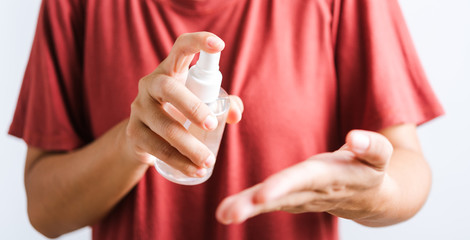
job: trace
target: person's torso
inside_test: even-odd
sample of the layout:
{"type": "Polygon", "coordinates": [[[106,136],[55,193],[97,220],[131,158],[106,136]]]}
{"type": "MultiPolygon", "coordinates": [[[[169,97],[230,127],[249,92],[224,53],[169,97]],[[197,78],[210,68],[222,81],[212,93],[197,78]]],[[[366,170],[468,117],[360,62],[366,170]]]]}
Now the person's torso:
{"type": "Polygon", "coordinates": [[[137,95],[137,84],[140,78],[152,72],[168,54],[176,38],[182,33],[200,31],[210,31],[225,40],[226,46],[222,53],[220,65],[223,76],[222,86],[228,93],[241,96],[245,107],[243,119],[239,124],[227,127],[213,175],[206,183],[191,187],[177,185],[166,180],[151,168],[140,182],[114,209],[105,219],[93,227],[94,239],[337,239],[336,219],[324,213],[314,213],[294,215],[280,212],[267,214],[253,218],[241,225],[225,226],[215,221],[215,209],[223,198],[260,182],[270,175],[320,152],[330,151],[338,147],[339,135],[337,131],[337,96],[332,33],[331,27],[332,5],[330,0],[254,0],[213,1],[105,0],[87,0],[85,5],[84,64],[83,84],[88,118],[92,137],[97,138],[121,120],[129,116],[131,103],[137,95]]]}

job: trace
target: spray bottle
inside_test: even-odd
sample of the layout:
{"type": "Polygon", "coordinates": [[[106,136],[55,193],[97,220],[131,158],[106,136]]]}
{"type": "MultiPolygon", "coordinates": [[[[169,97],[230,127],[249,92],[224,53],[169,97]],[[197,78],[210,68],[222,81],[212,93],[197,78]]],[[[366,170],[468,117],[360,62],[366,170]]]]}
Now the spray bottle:
{"type": "MultiPolygon", "coordinates": [[[[186,82],[186,87],[204,102],[211,110],[213,114],[217,117],[218,125],[213,131],[207,131],[193,124],[180,113],[165,107],[169,114],[182,124],[189,132],[210,149],[216,157],[224,130],[230,104],[228,94],[221,88],[222,76],[219,70],[220,53],[210,54],[201,50],[199,58],[196,64],[190,68],[186,82]]],[[[157,158],[154,166],[161,175],[170,181],[184,185],[196,185],[204,182],[212,175],[213,167],[207,169],[207,174],[203,177],[190,177],[175,169],[157,158]]]]}

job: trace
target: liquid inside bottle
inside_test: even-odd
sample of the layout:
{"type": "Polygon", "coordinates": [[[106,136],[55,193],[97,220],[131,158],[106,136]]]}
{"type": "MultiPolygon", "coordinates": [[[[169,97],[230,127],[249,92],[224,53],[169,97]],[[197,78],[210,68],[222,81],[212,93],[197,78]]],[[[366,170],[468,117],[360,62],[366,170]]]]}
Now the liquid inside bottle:
{"type": "MultiPolygon", "coordinates": [[[[181,124],[194,136],[209,148],[216,157],[217,155],[223,134],[230,105],[228,94],[222,89],[220,89],[219,97],[213,102],[206,103],[217,118],[218,122],[216,129],[209,131],[203,129],[193,124],[172,106],[168,104],[165,109],[169,114],[181,124]]],[[[165,178],[172,182],[184,185],[196,185],[204,182],[212,176],[213,167],[207,169],[207,174],[203,177],[190,177],[175,169],[167,164],[163,161],[157,158],[155,161],[155,168],[165,178]]]]}

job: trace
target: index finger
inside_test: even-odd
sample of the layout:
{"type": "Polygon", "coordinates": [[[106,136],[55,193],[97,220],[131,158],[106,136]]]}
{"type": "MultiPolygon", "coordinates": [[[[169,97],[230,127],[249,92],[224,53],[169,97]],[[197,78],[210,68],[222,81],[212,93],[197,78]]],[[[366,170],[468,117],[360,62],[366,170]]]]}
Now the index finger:
{"type": "Polygon", "coordinates": [[[325,161],[309,160],[297,164],[267,178],[254,196],[253,201],[256,203],[263,203],[271,201],[290,193],[306,190],[319,190],[339,187],[346,182],[352,183],[356,181],[359,182],[363,180],[359,177],[351,180],[350,175],[360,175],[359,169],[355,167],[358,163],[353,161],[354,155],[347,151],[339,152],[327,153],[316,155],[315,158],[320,159],[325,159],[325,161]]]}
{"type": "Polygon", "coordinates": [[[304,162],[297,164],[271,176],[264,181],[262,185],[254,195],[253,197],[253,201],[258,204],[268,202],[278,198],[291,192],[299,191],[309,187],[307,184],[315,184],[324,185],[317,181],[325,181],[325,166],[322,166],[321,162],[312,162],[304,161],[304,162]]]}
{"type": "Polygon", "coordinates": [[[186,33],[179,36],[175,42],[168,56],[159,66],[160,70],[164,71],[167,75],[174,76],[186,72],[195,54],[202,50],[211,53],[216,53],[222,51],[226,43],[214,34],[207,32],[196,32],[194,33],[186,33]]]}
{"type": "Polygon", "coordinates": [[[188,89],[184,85],[185,77],[189,66],[195,54],[203,50],[209,53],[213,53],[220,52],[224,47],[224,42],[214,34],[207,32],[198,32],[194,33],[186,33],[179,36],[175,43],[168,56],[149,77],[146,85],[149,95],[154,99],[162,103],[167,101],[173,105],[193,123],[207,130],[215,129],[218,123],[217,118],[213,115],[208,107],[188,89]]]}

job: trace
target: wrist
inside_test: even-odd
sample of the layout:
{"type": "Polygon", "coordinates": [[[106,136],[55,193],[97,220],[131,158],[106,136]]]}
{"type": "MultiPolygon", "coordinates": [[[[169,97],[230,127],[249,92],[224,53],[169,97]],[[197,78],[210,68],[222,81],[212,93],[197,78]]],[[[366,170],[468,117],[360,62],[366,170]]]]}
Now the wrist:
{"type": "Polygon", "coordinates": [[[396,186],[392,179],[386,173],[381,183],[375,187],[361,192],[350,198],[341,204],[336,206],[336,208],[328,211],[331,214],[342,218],[349,219],[366,226],[379,226],[390,225],[383,223],[384,219],[388,219],[386,214],[392,209],[394,209],[396,192],[396,186]]]}
{"type": "Polygon", "coordinates": [[[400,198],[400,194],[398,186],[396,182],[387,174],[385,174],[382,184],[378,186],[377,190],[370,194],[368,194],[369,203],[367,205],[369,206],[364,215],[360,217],[353,219],[356,222],[362,225],[372,227],[378,227],[390,225],[398,222],[402,221],[399,216],[397,209],[398,209],[398,201],[400,198]]]}

